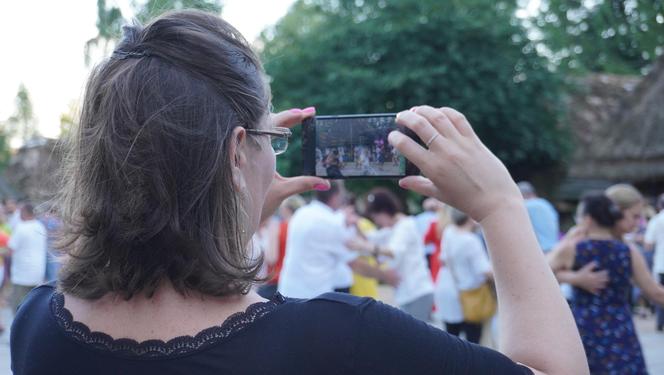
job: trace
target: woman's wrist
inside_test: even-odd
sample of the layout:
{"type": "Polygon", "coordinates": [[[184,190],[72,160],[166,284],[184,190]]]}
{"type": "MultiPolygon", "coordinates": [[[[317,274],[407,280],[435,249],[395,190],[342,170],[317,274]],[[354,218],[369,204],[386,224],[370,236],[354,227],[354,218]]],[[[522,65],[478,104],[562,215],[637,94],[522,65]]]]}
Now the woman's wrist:
{"type": "Polygon", "coordinates": [[[478,222],[483,228],[486,226],[490,226],[495,223],[504,223],[504,220],[509,220],[521,214],[527,214],[524,201],[523,199],[514,197],[503,200],[491,211],[478,222]]]}

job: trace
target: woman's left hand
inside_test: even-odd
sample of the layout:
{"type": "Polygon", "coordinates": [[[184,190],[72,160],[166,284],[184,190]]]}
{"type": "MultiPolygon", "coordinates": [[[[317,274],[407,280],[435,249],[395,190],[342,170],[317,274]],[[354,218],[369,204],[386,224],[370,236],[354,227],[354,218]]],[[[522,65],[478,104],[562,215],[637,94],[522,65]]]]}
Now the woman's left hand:
{"type": "MultiPolygon", "coordinates": [[[[269,189],[263,207],[261,217],[261,222],[270,218],[278,208],[282,201],[292,195],[299,194],[311,190],[327,190],[331,187],[329,181],[318,177],[310,176],[302,176],[286,178],[275,172],[274,180],[269,189]]],[[[273,126],[277,126],[291,128],[300,123],[305,119],[315,115],[315,107],[309,107],[304,109],[291,109],[270,115],[270,120],[273,126]]]]}

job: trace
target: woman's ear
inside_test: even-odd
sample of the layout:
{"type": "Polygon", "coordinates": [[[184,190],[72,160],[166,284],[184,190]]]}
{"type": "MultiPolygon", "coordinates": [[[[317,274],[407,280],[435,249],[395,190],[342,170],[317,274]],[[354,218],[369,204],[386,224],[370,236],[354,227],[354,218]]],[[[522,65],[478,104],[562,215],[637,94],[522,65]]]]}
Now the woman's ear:
{"type": "Polygon", "coordinates": [[[246,185],[242,170],[246,163],[246,159],[245,148],[247,140],[247,135],[246,130],[242,127],[238,126],[233,129],[230,137],[229,150],[228,149],[230,163],[232,172],[233,183],[237,189],[241,189],[246,185]]]}

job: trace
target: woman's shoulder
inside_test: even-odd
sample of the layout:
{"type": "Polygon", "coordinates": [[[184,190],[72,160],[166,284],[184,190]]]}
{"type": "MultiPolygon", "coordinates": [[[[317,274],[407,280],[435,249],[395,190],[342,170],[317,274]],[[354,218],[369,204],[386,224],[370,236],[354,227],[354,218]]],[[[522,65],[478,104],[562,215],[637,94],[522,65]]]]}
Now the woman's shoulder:
{"type": "Polygon", "coordinates": [[[625,250],[629,250],[629,245],[621,240],[617,239],[602,239],[586,238],[578,241],[576,248],[579,249],[607,248],[621,249],[625,250]]]}
{"type": "MultiPolygon", "coordinates": [[[[382,321],[386,319],[396,321],[409,320],[410,316],[398,309],[369,297],[359,297],[344,293],[326,293],[310,299],[295,299],[285,298],[285,305],[274,318],[280,320],[279,314],[289,320],[296,319],[300,330],[304,332],[314,332],[319,335],[321,330],[330,330],[330,335],[344,334],[349,331],[356,333],[365,329],[370,322],[382,321]],[[321,322],[326,322],[322,326],[321,322]]],[[[382,328],[390,331],[389,324],[382,328]]]]}
{"type": "Polygon", "coordinates": [[[19,307],[12,323],[10,337],[11,357],[13,366],[28,359],[30,353],[27,352],[27,348],[34,350],[34,340],[39,340],[40,343],[48,347],[57,344],[51,340],[54,336],[52,331],[57,328],[53,325],[53,319],[51,311],[51,300],[56,290],[55,285],[53,283],[41,285],[35,288],[27,295],[19,307]]]}
{"type": "Polygon", "coordinates": [[[601,258],[618,255],[619,256],[628,256],[630,253],[630,248],[628,244],[618,239],[583,239],[576,244],[575,251],[575,256],[584,258],[588,257],[597,258],[601,258]]]}
{"type": "Polygon", "coordinates": [[[40,312],[50,312],[50,302],[52,297],[56,291],[56,286],[55,282],[51,282],[36,287],[28,293],[18,308],[16,314],[13,324],[20,323],[20,319],[25,315],[33,315],[40,312]]]}
{"type": "Polygon", "coordinates": [[[332,292],[330,293],[325,293],[310,299],[300,299],[284,297],[285,302],[282,311],[287,314],[302,314],[304,318],[313,314],[319,314],[328,315],[333,319],[339,319],[346,320],[349,314],[357,315],[361,314],[364,309],[377,302],[373,298],[355,296],[345,293],[340,293],[332,292]]]}
{"type": "MultiPolygon", "coordinates": [[[[351,332],[341,329],[329,334],[330,342],[342,344],[329,347],[328,356],[335,352],[344,354],[344,360],[348,368],[352,368],[358,373],[380,373],[391,374],[412,373],[423,374],[446,373],[464,373],[473,374],[486,373],[487,369],[494,369],[496,373],[533,374],[529,370],[516,364],[503,355],[493,350],[468,343],[455,337],[396,308],[370,298],[363,298],[335,293],[328,293],[302,303],[309,308],[318,310],[308,312],[319,313],[318,309],[332,309],[337,321],[345,322],[353,321],[351,332]],[[350,319],[346,313],[353,314],[354,319],[350,319]]],[[[324,318],[316,317],[320,325],[324,318]]]]}

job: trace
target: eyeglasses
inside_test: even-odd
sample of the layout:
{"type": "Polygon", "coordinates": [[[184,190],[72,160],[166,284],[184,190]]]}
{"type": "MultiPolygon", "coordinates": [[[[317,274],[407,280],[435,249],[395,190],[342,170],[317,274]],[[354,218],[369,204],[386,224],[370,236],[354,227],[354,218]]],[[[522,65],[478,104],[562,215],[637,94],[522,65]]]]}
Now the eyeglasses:
{"type": "Polygon", "coordinates": [[[289,128],[282,127],[275,127],[270,130],[246,129],[247,134],[260,135],[268,135],[270,138],[271,148],[272,146],[275,156],[283,153],[287,150],[288,144],[288,139],[292,134],[289,128]]]}

